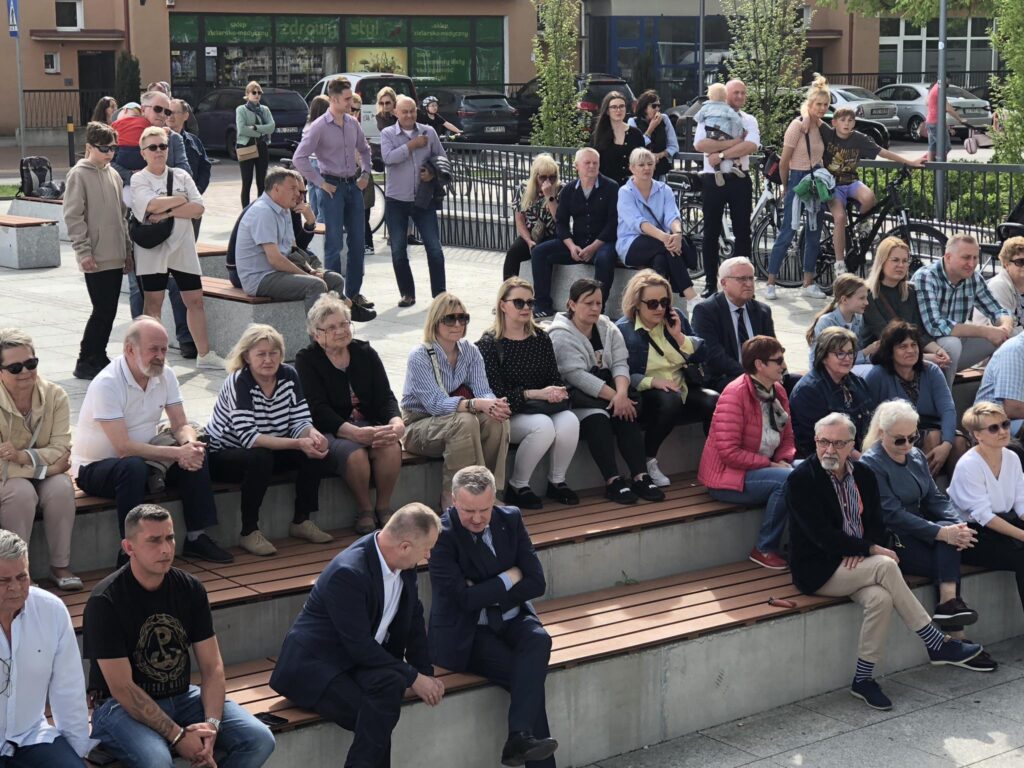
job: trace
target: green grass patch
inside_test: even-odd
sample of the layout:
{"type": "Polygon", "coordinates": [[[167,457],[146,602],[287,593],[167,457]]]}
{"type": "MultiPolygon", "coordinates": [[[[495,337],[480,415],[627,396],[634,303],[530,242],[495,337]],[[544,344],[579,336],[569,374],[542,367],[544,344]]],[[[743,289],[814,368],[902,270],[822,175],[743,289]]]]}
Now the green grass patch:
{"type": "Polygon", "coordinates": [[[16,194],[19,188],[19,185],[10,185],[0,184],[0,199],[4,199],[13,198],[16,194]]]}

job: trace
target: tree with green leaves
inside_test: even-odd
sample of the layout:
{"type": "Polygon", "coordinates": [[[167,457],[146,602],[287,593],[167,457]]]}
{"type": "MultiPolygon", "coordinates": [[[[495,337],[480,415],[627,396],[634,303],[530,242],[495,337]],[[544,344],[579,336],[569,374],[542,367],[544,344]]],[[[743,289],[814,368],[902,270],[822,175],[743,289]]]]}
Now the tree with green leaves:
{"type": "Polygon", "coordinates": [[[997,23],[992,38],[993,44],[1006,66],[1007,76],[995,80],[996,102],[998,106],[999,130],[993,132],[996,162],[1019,164],[1024,162],[1024,4],[1019,0],[995,0],[997,23]]]}
{"type": "Polygon", "coordinates": [[[732,39],[728,64],[729,77],[745,81],[748,95],[745,111],[756,117],[759,123],[762,145],[780,146],[784,131],[796,113],[801,99],[798,89],[802,81],[802,72],[811,64],[806,60],[807,30],[803,14],[804,0],[723,0],[722,5],[732,39]]]}
{"type": "Polygon", "coordinates": [[[121,51],[118,56],[115,75],[114,96],[120,106],[130,102],[137,102],[141,94],[141,77],[139,60],[127,51],[121,51]]]}
{"type": "MultiPolygon", "coordinates": [[[[917,25],[922,26],[939,17],[940,0],[846,0],[845,6],[849,12],[867,16],[889,15],[904,18],[917,25]]],[[[974,16],[990,17],[999,0],[947,0],[947,10],[950,15],[968,14],[974,16]]],[[[824,7],[835,7],[838,0],[818,0],[818,4],[824,7]]]]}
{"type": "Polygon", "coordinates": [[[577,80],[577,62],[579,42],[578,26],[581,9],[579,0],[533,0],[543,32],[534,36],[533,49],[539,82],[540,107],[533,119],[532,144],[559,147],[576,147],[586,142],[586,115],[578,108],[583,95],[577,80]]]}

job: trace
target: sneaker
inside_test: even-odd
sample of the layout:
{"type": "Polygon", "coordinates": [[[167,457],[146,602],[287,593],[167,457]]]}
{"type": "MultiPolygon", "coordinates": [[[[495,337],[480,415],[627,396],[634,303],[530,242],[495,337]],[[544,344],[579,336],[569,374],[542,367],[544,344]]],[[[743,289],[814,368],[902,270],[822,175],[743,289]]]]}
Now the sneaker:
{"type": "Polygon", "coordinates": [[[637,502],[638,498],[636,494],[628,486],[623,478],[619,477],[606,485],[605,492],[605,497],[620,504],[633,504],[637,502]]]}
{"type": "Polygon", "coordinates": [[[834,271],[837,278],[839,275],[846,274],[848,271],[845,261],[836,261],[834,267],[834,271]]]}
{"type": "Polygon", "coordinates": [[[204,369],[225,371],[225,361],[216,352],[211,349],[204,355],[198,355],[196,359],[196,370],[204,369]]]}
{"type": "Polygon", "coordinates": [[[892,709],[892,702],[882,691],[877,682],[873,679],[865,679],[867,680],[854,681],[851,686],[850,691],[851,695],[862,700],[870,707],[877,710],[887,711],[892,709]]]}
{"type": "Polygon", "coordinates": [[[801,287],[801,295],[809,298],[822,299],[827,298],[827,296],[821,288],[817,284],[813,283],[809,285],[801,287]]]}
{"type": "Polygon", "coordinates": [[[777,292],[775,284],[768,284],[765,289],[764,299],[773,301],[777,300],[777,292]]]}
{"type": "Polygon", "coordinates": [[[289,527],[289,535],[293,537],[302,539],[310,542],[319,544],[328,543],[334,540],[334,537],[320,529],[311,519],[307,519],[299,524],[292,523],[289,527]]]}
{"type": "Polygon", "coordinates": [[[748,559],[757,564],[765,568],[773,570],[785,570],[788,566],[787,561],[777,553],[764,552],[754,547],[749,554],[748,559]]]}
{"type": "Polygon", "coordinates": [[[251,533],[241,537],[239,542],[240,546],[248,552],[255,555],[262,556],[269,556],[277,553],[276,548],[265,537],[258,528],[251,533]]]}
{"type": "Polygon", "coordinates": [[[183,359],[196,359],[198,356],[198,351],[194,342],[189,341],[179,343],[179,351],[183,359]]]}
{"type": "Polygon", "coordinates": [[[414,306],[416,302],[415,297],[407,296],[402,296],[398,304],[398,307],[402,308],[414,306]]]}
{"type": "Polygon", "coordinates": [[[375,307],[375,303],[368,300],[365,296],[360,293],[351,299],[353,305],[357,305],[363,307],[367,309],[372,309],[375,307]]]}
{"type": "Polygon", "coordinates": [[[534,307],[533,316],[534,320],[542,320],[547,319],[553,317],[555,313],[552,309],[541,308],[537,306],[534,307]]]}
{"type": "Polygon", "coordinates": [[[546,497],[564,505],[577,505],[580,501],[579,496],[563,482],[557,484],[549,482],[547,488],[546,497]]]}
{"type": "Polygon", "coordinates": [[[936,606],[932,621],[941,628],[949,628],[952,624],[960,627],[976,623],[978,619],[978,613],[972,609],[960,598],[954,598],[936,606]]]}
{"type": "Polygon", "coordinates": [[[982,650],[979,654],[965,663],[965,668],[978,672],[990,672],[994,671],[998,668],[998,664],[986,651],[982,650]]]}
{"type": "Polygon", "coordinates": [[[234,557],[227,551],[221,548],[208,534],[204,533],[194,540],[186,539],[183,549],[183,556],[194,559],[204,560],[217,563],[229,563],[234,562],[234,557]]]}
{"type": "Polygon", "coordinates": [[[368,322],[376,318],[377,314],[374,310],[366,308],[365,306],[357,304],[353,301],[350,309],[351,319],[356,322],[368,322]]]}
{"type": "Polygon", "coordinates": [[[936,650],[928,650],[931,665],[952,665],[971,669],[966,663],[979,655],[983,649],[981,645],[957,640],[946,635],[942,646],[936,650]]]}
{"type": "Polygon", "coordinates": [[[364,253],[372,256],[375,252],[373,242],[364,245],[364,253]]]}
{"type": "Polygon", "coordinates": [[[659,487],[668,487],[671,483],[671,479],[661,472],[656,458],[649,458],[646,462],[647,472],[654,484],[659,487]]]}
{"type": "Polygon", "coordinates": [[[517,488],[508,484],[504,496],[504,503],[507,505],[517,506],[521,509],[528,509],[535,510],[543,508],[543,502],[532,490],[529,486],[522,488],[517,488]]]}
{"type": "Polygon", "coordinates": [[[93,379],[106,365],[100,365],[98,361],[92,359],[78,358],[73,372],[73,376],[78,379],[89,380],[93,379]]]}
{"type": "Polygon", "coordinates": [[[654,482],[649,474],[645,473],[632,482],[630,486],[631,490],[640,498],[645,500],[654,502],[663,501],[665,497],[663,493],[654,482]]]}

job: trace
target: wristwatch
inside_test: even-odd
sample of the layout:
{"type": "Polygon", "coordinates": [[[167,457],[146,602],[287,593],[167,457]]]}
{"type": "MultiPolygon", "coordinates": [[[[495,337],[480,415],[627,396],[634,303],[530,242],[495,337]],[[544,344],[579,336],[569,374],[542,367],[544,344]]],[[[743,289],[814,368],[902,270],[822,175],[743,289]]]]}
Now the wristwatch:
{"type": "Polygon", "coordinates": [[[550,196],[547,198],[548,202],[554,202],[556,201],[556,197],[554,196],[550,196]]]}
{"type": "Polygon", "coordinates": [[[725,160],[726,159],[723,151],[718,153],[718,158],[720,162],[725,160]]]}
{"type": "Polygon", "coordinates": [[[211,725],[219,732],[221,725],[221,721],[216,718],[212,717],[208,717],[205,721],[206,723],[211,725]]]}

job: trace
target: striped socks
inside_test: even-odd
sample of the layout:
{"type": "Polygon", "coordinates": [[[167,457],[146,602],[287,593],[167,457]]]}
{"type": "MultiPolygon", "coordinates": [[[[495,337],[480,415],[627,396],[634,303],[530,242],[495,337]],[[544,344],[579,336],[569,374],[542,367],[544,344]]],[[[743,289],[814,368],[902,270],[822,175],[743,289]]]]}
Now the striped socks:
{"type": "Polygon", "coordinates": [[[854,682],[859,682],[873,678],[873,674],[875,667],[874,663],[865,661],[859,658],[857,659],[854,682]]]}
{"type": "Polygon", "coordinates": [[[937,628],[933,624],[930,623],[915,632],[922,640],[926,647],[930,651],[935,651],[942,647],[945,638],[944,634],[937,628]]]}

